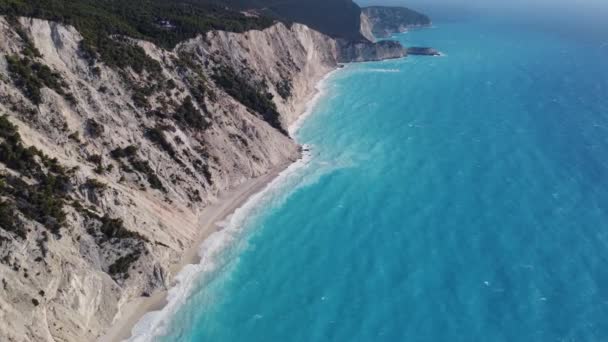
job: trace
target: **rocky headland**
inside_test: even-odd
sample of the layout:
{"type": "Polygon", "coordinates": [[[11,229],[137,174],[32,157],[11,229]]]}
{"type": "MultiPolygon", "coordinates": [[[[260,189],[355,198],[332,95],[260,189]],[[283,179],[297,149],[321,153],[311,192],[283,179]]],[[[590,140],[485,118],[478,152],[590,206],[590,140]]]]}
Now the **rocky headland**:
{"type": "Polygon", "coordinates": [[[408,47],[407,50],[407,54],[410,55],[414,55],[433,56],[440,56],[441,54],[439,51],[433,48],[427,47],[408,47]]]}
{"type": "Polygon", "coordinates": [[[365,23],[361,32],[367,37],[370,35],[362,32],[371,32],[375,38],[386,38],[395,33],[401,33],[405,32],[409,29],[414,28],[426,27],[431,25],[431,21],[429,17],[423,14],[407,8],[403,7],[375,6],[370,6],[361,8],[362,18],[362,23],[365,23]]]}

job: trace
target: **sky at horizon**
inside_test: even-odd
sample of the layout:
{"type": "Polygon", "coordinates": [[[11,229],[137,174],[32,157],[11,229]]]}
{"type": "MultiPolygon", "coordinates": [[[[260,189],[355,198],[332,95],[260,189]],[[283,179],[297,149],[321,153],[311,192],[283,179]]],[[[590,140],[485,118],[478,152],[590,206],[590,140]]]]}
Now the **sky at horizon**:
{"type": "Polygon", "coordinates": [[[472,11],[509,11],[535,13],[543,14],[549,13],[576,16],[584,16],[597,17],[608,15],[608,1],[604,0],[510,0],[506,1],[502,0],[355,0],[360,6],[377,5],[401,6],[419,10],[440,8],[457,9],[472,11]]]}
{"type": "Polygon", "coordinates": [[[549,29],[569,34],[576,34],[583,39],[587,38],[596,41],[608,41],[608,0],[470,0],[354,0],[361,6],[379,5],[407,7],[429,15],[434,21],[456,20],[473,16],[498,16],[514,18],[526,22],[544,26],[549,29]],[[584,31],[585,35],[579,33],[584,31]]]}

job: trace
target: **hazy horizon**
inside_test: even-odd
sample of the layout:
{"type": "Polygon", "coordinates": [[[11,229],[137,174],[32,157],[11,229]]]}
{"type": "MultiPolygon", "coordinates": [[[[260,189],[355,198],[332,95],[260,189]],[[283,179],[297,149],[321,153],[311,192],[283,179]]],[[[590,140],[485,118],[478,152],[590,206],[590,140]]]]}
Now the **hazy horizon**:
{"type": "Polygon", "coordinates": [[[608,2],[601,0],[583,0],[576,3],[566,0],[513,0],[506,2],[499,0],[357,0],[356,2],[362,6],[369,5],[403,6],[414,8],[420,8],[441,6],[482,9],[549,9],[582,9],[590,11],[608,10],[608,2]]]}
{"type": "Polygon", "coordinates": [[[564,0],[514,0],[507,2],[496,0],[356,0],[357,4],[361,6],[379,5],[407,7],[429,15],[435,21],[458,20],[473,16],[489,16],[515,19],[525,23],[532,23],[560,33],[569,34],[574,31],[578,32],[582,31],[589,34],[583,38],[604,41],[608,41],[608,23],[605,19],[608,15],[608,1],[602,0],[584,0],[576,3],[564,0]]]}

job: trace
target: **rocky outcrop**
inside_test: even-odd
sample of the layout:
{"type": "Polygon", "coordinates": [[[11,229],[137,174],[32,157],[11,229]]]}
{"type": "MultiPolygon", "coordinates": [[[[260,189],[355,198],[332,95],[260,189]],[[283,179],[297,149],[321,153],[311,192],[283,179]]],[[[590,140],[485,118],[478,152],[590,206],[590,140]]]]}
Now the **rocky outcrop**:
{"type": "Polygon", "coordinates": [[[13,23],[0,16],[0,113],[0,161],[0,341],[92,341],[102,334],[121,313],[121,308],[136,297],[147,296],[172,284],[173,267],[195,242],[199,232],[201,211],[228,190],[298,159],[300,147],[286,134],[285,128],[296,119],[315,90],[315,83],[340,62],[372,60],[405,56],[405,50],[397,43],[343,43],[297,23],[290,26],[278,23],[265,30],[240,33],[213,31],[184,42],[172,50],[164,50],[148,42],[123,38],[120,43],[143,48],[142,66],[119,68],[91,58],[81,45],[82,37],[74,28],[43,20],[22,18],[13,23]]]}
{"type": "Polygon", "coordinates": [[[375,61],[398,58],[407,56],[407,50],[399,42],[386,40],[374,43],[368,42],[356,42],[342,41],[338,42],[339,49],[338,62],[352,62],[375,61]]]}
{"type": "Polygon", "coordinates": [[[372,31],[372,25],[370,22],[368,17],[362,11],[360,18],[361,25],[360,26],[360,31],[363,37],[364,37],[371,42],[375,42],[377,40],[376,39],[372,31]]]}
{"type": "Polygon", "coordinates": [[[407,50],[408,55],[413,55],[434,56],[440,56],[441,54],[439,51],[433,48],[427,47],[408,47],[407,50]]]}
{"type": "Polygon", "coordinates": [[[404,7],[372,6],[362,8],[362,15],[366,18],[361,21],[367,21],[371,26],[371,31],[375,37],[382,38],[390,37],[394,33],[401,33],[406,31],[410,28],[430,26],[431,20],[425,15],[404,7]]]}

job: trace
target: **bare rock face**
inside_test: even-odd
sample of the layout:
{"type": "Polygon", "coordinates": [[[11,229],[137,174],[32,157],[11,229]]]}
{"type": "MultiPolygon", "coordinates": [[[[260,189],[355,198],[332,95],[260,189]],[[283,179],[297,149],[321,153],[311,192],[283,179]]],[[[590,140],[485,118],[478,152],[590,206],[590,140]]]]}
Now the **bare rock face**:
{"type": "Polygon", "coordinates": [[[374,43],[370,42],[360,42],[340,41],[338,42],[339,50],[339,55],[338,60],[341,62],[351,62],[378,61],[388,59],[401,58],[407,56],[407,50],[399,42],[386,40],[374,43]]]}
{"type": "Polygon", "coordinates": [[[241,33],[214,31],[184,42],[169,52],[148,42],[114,36],[118,48],[126,48],[139,59],[123,67],[111,66],[96,58],[82,45],[82,36],[72,27],[37,19],[0,17],[0,208],[0,341],[92,341],[105,332],[128,302],[172,285],[174,267],[199,236],[201,211],[230,189],[281,168],[299,158],[301,148],[288,136],[286,128],[296,120],[315,91],[315,84],[340,62],[403,57],[406,50],[396,42],[340,42],[300,24],[286,25],[279,23],[264,30],[241,33]]]}
{"type": "Polygon", "coordinates": [[[189,51],[198,51],[206,53],[221,64],[229,66],[243,75],[255,77],[250,71],[264,70],[258,73],[266,80],[281,117],[284,127],[289,126],[302,112],[307,101],[315,91],[316,82],[336,67],[339,53],[335,40],[328,37],[301,24],[294,24],[288,29],[284,24],[279,23],[263,31],[251,31],[241,34],[225,32],[210,32],[205,36],[182,44],[179,48],[189,51]]]}
{"type": "Polygon", "coordinates": [[[361,25],[360,30],[361,34],[368,40],[375,43],[376,39],[372,31],[372,25],[367,15],[363,12],[362,11],[360,18],[361,25]]]}
{"type": "Polygon", "coordinates": [[[314,84],[337,65],[338,49],[334,40],[302,25],[277,24],[265,30],[242,33],[212,32],[181,44],[169,52],[147,42],[133,41],[157,67],[152,71],[121,70],[88,58],[80,46],[82,38],[74,28],[42,20],[23,18],[16,25],[0,17],[0,97],[1,151],[17,151],[29,165],[12,164],[12,155],[0,154],[0,213],[9,213],[0,220],[0,341],[93,341],[109,327],[125,303],[171,285],[173,267],[198,236],[200,212],[223,192],[298,159],[299,147],[285,132],[285,128],[296,119],[315,90],[314,84]],[[252,94],[261,103],[249,103],[233,87],[252,94]]]}

